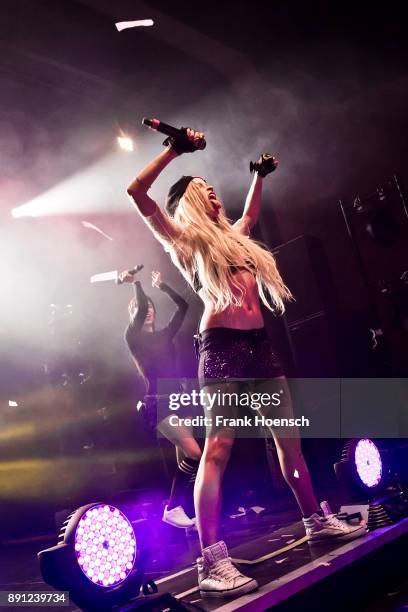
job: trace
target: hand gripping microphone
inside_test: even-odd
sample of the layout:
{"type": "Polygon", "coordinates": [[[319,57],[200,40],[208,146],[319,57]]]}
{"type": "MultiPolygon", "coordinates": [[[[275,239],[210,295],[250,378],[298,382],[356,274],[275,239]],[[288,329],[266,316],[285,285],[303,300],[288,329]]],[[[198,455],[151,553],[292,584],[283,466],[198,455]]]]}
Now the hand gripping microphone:
{"type": "MultiPolygon", "coordinates": [[[[176,128],[165,123],[156,118],[142,118],[142,124],[150,128],[168,136],[175,139],[186,139],[185,128],[176,128]]],[[[201,139],[200,144],[195,148],[203,150],[206,146],[206,142],[205,139],[201,139]]]]}
{"type": "Polygon", "coordinates": [[[277,167],[279,163],[277,159],[268,153],[263,153],[257,162],[250,162],[249,168],[251,173],[256,171],[260,177],[264,178],[268,174],[274,171],[277,167]]]}
{"type": "MultiPolygon", "coordinates": [[[[138,265],[137,265],[133,268],[129,270],[128,269],[128,274],[132,275],[133,276],[138,273],[138,272],[144,268],[144,265],[142,264],[138,265]]],[[[122,282],[118,277],[116,281],[116,282],[118,285],[123,284],[123,280],[122,282]]]]}
{"type": "Polygon", "coordinates": [[[129,274],[134,275],[138,272],[144,268],[144,265],[142,264],[138,264],[140,265],[136,265],[135,267],[128,271],[129,274]]]}

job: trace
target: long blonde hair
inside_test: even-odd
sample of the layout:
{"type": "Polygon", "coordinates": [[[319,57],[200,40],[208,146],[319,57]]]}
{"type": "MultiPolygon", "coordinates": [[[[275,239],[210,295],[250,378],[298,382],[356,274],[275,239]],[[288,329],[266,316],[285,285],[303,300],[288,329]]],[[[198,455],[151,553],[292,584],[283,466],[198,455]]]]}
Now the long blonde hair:
{"type": "Polygon", "coordinates": [[[291,292],[284,283],[278,271],[274,257],[265,245],[239,233],[232,225],[221,208],[215,221],[209,215],[212,211],[197,182],[191,181],[180,201],[175,213],[174,219],[182,230],[182,240],[170,250],[172,258],[192,285],[197,274],[203,287],[204,296],[212,302],[217,313],[231,306],[239,307],[243,305],[244,288],[234,276],[230,266],[248,270],[255,275],[261,301],[271,311],[284,312],[284,301],[292,298],[291,292]]]}

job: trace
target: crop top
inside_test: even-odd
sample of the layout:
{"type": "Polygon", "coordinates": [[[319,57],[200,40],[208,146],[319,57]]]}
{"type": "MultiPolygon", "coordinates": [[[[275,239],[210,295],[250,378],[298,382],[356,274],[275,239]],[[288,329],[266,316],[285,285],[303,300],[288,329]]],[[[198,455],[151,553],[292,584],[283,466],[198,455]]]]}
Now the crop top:
{"type": "MultiPolygon", "coordinates": [[[[194,274],[193,279],[193,287],[195,292],[198,293],[202,288],[202,284],[199,277],[197,270],[194,274]]],[[[244,266],[238,266],[230,265],[229,267],[231,271],[232,275],[240,271],[248,270],[248,268],[244,266]]],[[[254,266],[251,264],[248,266],[252,269],[252,273],[255,274],[255,270],[254,266]]]]}

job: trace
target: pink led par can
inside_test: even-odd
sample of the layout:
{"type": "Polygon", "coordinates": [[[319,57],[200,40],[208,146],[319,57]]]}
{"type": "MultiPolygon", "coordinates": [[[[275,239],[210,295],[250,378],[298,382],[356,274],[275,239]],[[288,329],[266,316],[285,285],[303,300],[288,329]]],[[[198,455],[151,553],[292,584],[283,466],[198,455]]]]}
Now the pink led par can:
{"type": "Polygon", "coordinates": [[[102,587],[112,587],[124,582],[135,566],[137,544],[133,527],[127,518],[118,508],[105,504],[98,504],[88,509],[83,515],[79,521],[75,531],[74,546],[77,561],[82,571],[89,580],[102,587]]]}

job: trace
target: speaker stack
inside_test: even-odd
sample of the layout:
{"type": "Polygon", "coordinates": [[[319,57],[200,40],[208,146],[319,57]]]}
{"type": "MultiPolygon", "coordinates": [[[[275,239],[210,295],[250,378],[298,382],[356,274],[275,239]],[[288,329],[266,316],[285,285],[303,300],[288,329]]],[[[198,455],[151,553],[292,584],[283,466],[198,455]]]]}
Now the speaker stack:
{"type": "Polygon", "coordinates": [[[281,275],[294,296],[294,301],[287,304],[283,320],[293,365],[293,374],[299,377],[308,377],[321,378],[338,376],[339,372],[337,346],[332,313],[334,297],[334,292],[321,243],[316,239],[309,236],[302,235],[276,247],[273,251],[281,275]]]}
{"type": "Polygon", "coordinates": [[[357,196],[350,201],[339,202],[356,261],[371,304],[372,326],[376,333],[375,342],[384,346],[385,375],[406,376],[408,372],[408,212],[407,198],[400,177],[395,173],[392,178],[386,181],[372,193],[365,196],[357,196]]]}

